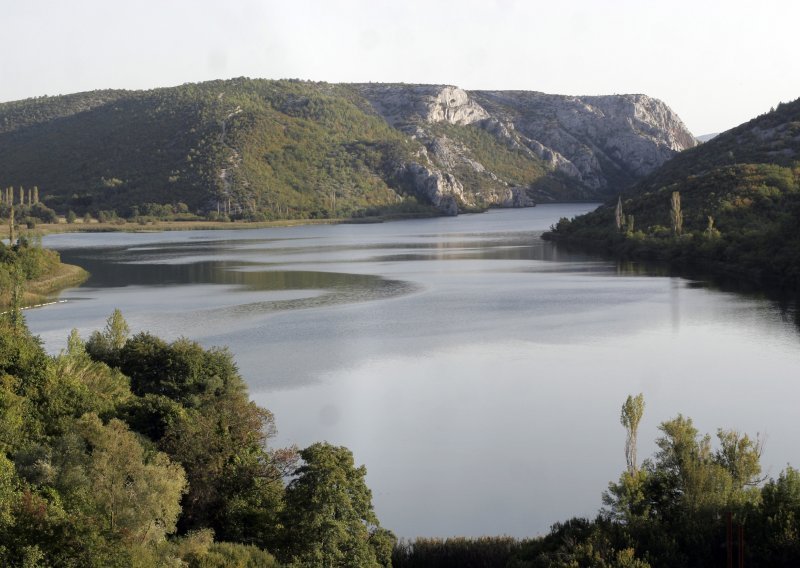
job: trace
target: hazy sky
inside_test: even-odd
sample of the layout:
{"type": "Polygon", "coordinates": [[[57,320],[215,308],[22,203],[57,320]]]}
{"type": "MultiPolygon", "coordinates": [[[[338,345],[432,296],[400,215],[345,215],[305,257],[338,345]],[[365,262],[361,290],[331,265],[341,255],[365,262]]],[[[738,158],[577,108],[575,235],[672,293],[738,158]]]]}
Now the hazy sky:
{"type": "Polygon", "coordinates": [[[797,35],[800,7],[797,0],[547,0],[35,0],[0,0],[4,37],[0,51],[0,101],[105,88],[142,89],[235,76],[312,79],[333,82],[367,82],[448,83],[471,89],[520,89],[569,94],[643,93],[662,99],[676,111],[695,135],[725,130],[768,110],[779,102],[800,98],[800,42],[797,35]]]}

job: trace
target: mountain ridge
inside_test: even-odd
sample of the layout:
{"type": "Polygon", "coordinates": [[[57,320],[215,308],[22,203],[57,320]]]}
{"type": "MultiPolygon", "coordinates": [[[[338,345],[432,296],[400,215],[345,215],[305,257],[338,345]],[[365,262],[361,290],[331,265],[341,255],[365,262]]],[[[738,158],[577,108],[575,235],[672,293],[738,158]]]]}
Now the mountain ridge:
{"type": "Polygon", "coordinates": [[[92,211],[117,208],[129,214],[153,204],[185,204],[189,210],[258,219],[356,216],[380,209],[434,207],[444,215],[492,206],[527,206],[539,201],[596,199],[636,180],[679,151],[697,142],[666,104],[642,95],[611,95],[604,97],[574,97],[526,91],[467,91],[451,85],[418,85],[371,83],[337,84],[240,78],[139,91],[105,90],[0,103],[0,186],[41,187],[43,203],[59,210],[92,211]]]}

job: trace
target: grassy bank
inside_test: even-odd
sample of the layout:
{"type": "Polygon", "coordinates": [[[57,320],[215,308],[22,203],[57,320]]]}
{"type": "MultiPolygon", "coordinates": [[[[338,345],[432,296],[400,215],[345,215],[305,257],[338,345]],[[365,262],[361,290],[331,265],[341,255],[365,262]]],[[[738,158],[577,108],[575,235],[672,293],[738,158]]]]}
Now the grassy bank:
{"type": "Polygon", "coordinates": [[[43,235],[61,233],[85,232],[90,233],[101,232],[136,232],[167,231],[200,230],[224,230],[253,229],[273,227],[284,227],[315,224],[333,224],[347,221],[344,219],[309,219],[307,220],[286,220],[255,222],[239,221],[228,222],[222,221],[150,221],[146,223],[129,222],[85,223],[44,223],[36,225],[36,232],[43,235]]]}
{"type": "MultiPolygon", "coordinates": [[[[89,272],[78,266],[60,263],[54,269],[39,277],[26,282],[22,298],[22,307],[32,307],[52,301],[62,290],[79,285],[88,278],[89,272]]],[[[0,297],[0,312],[10,307],[10,294],[7,290],[0,297]]]]}
{"type": "Polygon", "coordinates": [[[379,223],[387,221],[422,218],[431,218],[439,216],[435,210],[412,213],[389,213],[381,215],[360,217],[347,217],[327,219],[313,219],[262,221],[209,221],[205,220],[189,221],[163,221],[155,220],[142,223],[133,221],[125,222],[96,222],[86,223],[77,221],[73,223],[40,223],[35,226],[35,233],[42,235],[79,232],[93,233],[112,232],[151,232],[201,230],[238,230],[313,225],[379,223]]]}

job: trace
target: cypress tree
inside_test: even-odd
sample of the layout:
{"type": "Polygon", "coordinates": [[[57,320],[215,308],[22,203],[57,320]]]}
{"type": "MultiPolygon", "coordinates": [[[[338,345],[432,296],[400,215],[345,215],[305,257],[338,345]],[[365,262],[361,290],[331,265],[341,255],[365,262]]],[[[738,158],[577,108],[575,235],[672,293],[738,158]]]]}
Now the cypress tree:
{"type": "Polygon", "coordinates": [[[645,404],[642,392],[641,393],[635,397],[628,396],[622,407],[620,419],[621,423],[625,428],[627,432],[625,450],[628,473],[633,474],[638,470],[637,461],[637,444],[638,426],[643,414],[645,404]]]}
{"type": "Polygon", "coordinates": [[[671,205],[671,216],[673,233],[679,237],[682,233],[683,218],[681,209],[680,194],[678,191],[672,192],[671,205]]]}
{"type": "Polygon", "coordinates": [[[15,222],[15,214],[13,202],[12,202],[10,207],[9,224],[9,243],[12,247],[15,243],[15,232],[14,228],[15,222]]]}
{"type": "Polygon", "coordinates": [[[615,211],[615,219],[617,230],[621,230],[623,226],[624,221],[624,217],[621,200],[621,194],[618,198],[618,202],[615,211]]]}

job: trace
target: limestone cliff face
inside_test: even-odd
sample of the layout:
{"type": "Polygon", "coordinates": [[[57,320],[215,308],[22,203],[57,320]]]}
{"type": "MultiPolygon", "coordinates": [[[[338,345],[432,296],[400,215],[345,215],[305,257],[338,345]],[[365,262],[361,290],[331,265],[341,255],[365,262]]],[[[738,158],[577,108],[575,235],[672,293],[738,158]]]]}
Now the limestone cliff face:
{"type": "Polygon", "coordinates": [[[488,113],[470,97],[466,91],[454,86],[387,84],[359,84],[354,86],[362,97],[368,100],[375,110],[393,126],[403,128],[420,122],[425,123],[445,122],[463,125],[470,124],[489,117],[488,113]]]}
{"type": "Polygon", "coordinates": [[[675,113],[665,103],[645,95],[575,96],[553,95],[530,91],[466,91],[454,86],[387,84],[361,84],[352,86],[387,123],[423,144],[427,150],[417,165],[434,177],[420,177],[420,195],[433,194],[432,202],[436,203],[448,192],[462,205],[528,206],[533,199],[542,200],[602,198],[622,189],[649,173],[682,150],[695,146],[697,142],[675,113]],[[521,185],[492,167],[478,149],[443,133],[440,125],[468,126],[490,134],[497,143],[541,168],[543,175],[521,185]],[[433,184],[445,194],[431,188],[431,178],[448,180],[451,175],[455,182],[433,184]],[[460,182],[460,178],[472,178],[472,185],[460,182]],[[461,191],[453,190],[457,183],[461,191]]]}
{"type": "MultiPolygon", "coordinates": [[[[577,174],[584,185],[602,193],[606,190],[618,190],[649,173],[682,150],[695,146],[697,142],[676,114],[663,102],[641,94],[579,97],[547,94],[528,91],[472,91],[471,95],[498,120],[513,124],[517,131],[528,140],[530,146],[545,149],[574,166],[573,175],[577,174]]],[[[566,172],[571,168],[562,164],[562,170],[566,172]]]]}
{"type": "Polygon", "coordinates": [[[451,173],[444,173],[438,169],[415,162],[410,162],[399,165],[397,173],[414,187],[417,195],[432,203],[443,215],[454,216],[458,214],[459,206],[465,204],[465,197],[463,188],[460,182],[451,173]]]}

